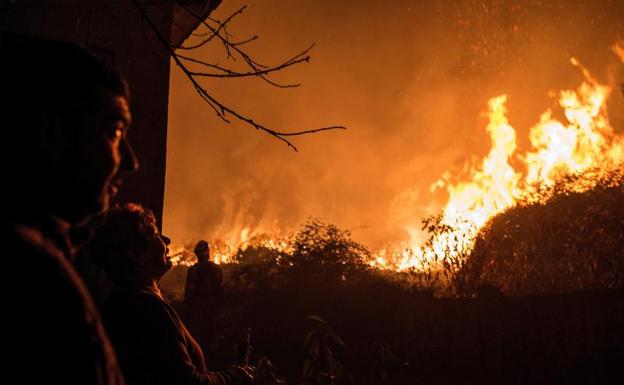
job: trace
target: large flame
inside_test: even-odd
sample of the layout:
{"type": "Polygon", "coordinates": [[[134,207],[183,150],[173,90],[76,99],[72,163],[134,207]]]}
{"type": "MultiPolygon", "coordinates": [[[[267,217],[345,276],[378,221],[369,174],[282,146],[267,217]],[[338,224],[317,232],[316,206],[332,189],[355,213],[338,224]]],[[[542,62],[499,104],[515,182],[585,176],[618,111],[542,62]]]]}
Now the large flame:
{"type": "Polygon", "coordinates": [[[516,133],[506,117],[506,95],[498,96],[489,100],[487,133],[491,136],[492,148],[479,165],[471,170],[466,181],[455,183],[449,181],[448,174],[434,184],[432,188],[445,188],[450,197],[443,210],[441,224],[449,226],[452,230],[435,236],[428,248],[423,250],[420,239],[414,240],[411,247],[414,252],[402,256],[397,268],[422,267],[424,263],[434,264],[441,255],[463,255],[471,248],[474,235],[494,216],[511,207],[521,200],[530,198],[540,200],[548,198],[538,193],[566,176],[585,173],[592,169],[591,177],[581,179],[572,187],[572,191],[583,192],[595,187],[595,182],[611,171],[624,166],[624,136],[615,132],[608,119],[606,103],[610,88],[597,82],[594,77],[572,57],[571,63],[582,71],[585,81],[575,90],[560,91],[558,101],[565,117],[564,121],[555,120],[550,109],[543,113],[538,123],[530,129],[529,137],[532,149],[524,154],[516,154],[516,133]],[[510,164],[512,158],[517,166],[510,164]]]}
{"type": "MultiPolygon", "coordinates": [[[[563,114],[560,121],[554,117],[556,111],[547,109],[529,132],[530,150],[519,154],[515,131],[507,117],[507,95],[500,95],[489,100],[486,114],[488,121],[486,129],[492,141],[491,151],[460,181],[452,181],[452,172],[447,172],[431,186],[431,190],[444,189],[448,194],[448,200],[443,209],[437,225],[446,226],[447,230],[436,234],[425,242],[418,222],[404,227],[412,239],[406,244],[392,246],[373,251],[369,264],[377,268],[401,270],[409,268],[421,269],[439,266],[442,256],[466,257],[473,245],[475,235],[491,218],[522,201],[545,201],[548,197],[542,192],[569,175],[588,174],[586,178],[579,178],[571,190],[581,192],[592,189],[598,181],[612,171],[624,167],[624,135],[615,132],[609,121],[606,104],[611,88],[600,83],[573,57],[570,62],[581,71],[584,81],[574,90],[559,91],[557,100],[563,114]]],[[[261,247],[287,253],[291,251],[292,245],[290,236],[252,236],[255,232],[244,226],[230,234],[236,241],[212,243],[212,253],[217,264],[231,262],[236,253],[250,246],[261,247]]],[[[615,43],[612,50],[624,62],[624,46],[615,43]]],[[[193,258],[184,257],[181,247],[176,262],[188,264],[193,258]]]]}

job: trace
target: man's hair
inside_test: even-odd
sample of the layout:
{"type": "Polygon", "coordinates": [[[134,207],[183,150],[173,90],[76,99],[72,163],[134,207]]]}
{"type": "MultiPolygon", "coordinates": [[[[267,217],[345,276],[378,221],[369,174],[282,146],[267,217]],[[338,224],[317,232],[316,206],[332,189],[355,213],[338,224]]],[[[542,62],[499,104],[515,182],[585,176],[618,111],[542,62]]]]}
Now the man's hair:
{"type": "Polygon", "coordinates": [[[42,181],[46,175],[46,149],[41,134],[51,118],[59,121],[59,127],[68,132],[67,138],[77,137],[73,130],[93,128],[79,123],[82,119],[98,111],[106,92],[129,98],[128,86],[124,79],[110,66],[98,59],[85,49],[73,44],[52,40],[26,37],[0,32],[0,111],[4,148],[0,161],[6,171],[5,177],[13,187],[6,193],[14,200],[21,202],[13,210],[22,210],[27,207],[23,203],[35,204],[42,181]]]}
{"type": "Polygon", "coordinates": [[[156,222],[155,216],[151,210],[144,208],[138,204],[129,203],[124,205],[114,207],[93,219],[91,225],[93,229],[93,236],[87,247],[88,254],[92,256],[94,262],[105,271],[110,280],[117,283],[124,282],[136,274],[135,267],[130,257],[131,253],[143,252],[148,246],[150,239],[153,235],[153,226],[156,222]]]}
{"type": "Polygon", "coordinates": [[[0,63],[0,72],[3,98],[6,103],[1,106],[4,121],[14,124],[9,127],[18,128],[14,125],[18,123],[21,131],[26,123],[34,123],[25,121],[34,111],[48,110],[59,113],[75,113],[78,105],[84,113],[97,106],[98,101],[94,99],[97,90],[104,89],[129,100],[129,90],[126,82],[112,67],[95,57],[90,51],[73,44],[47,39],[18,37],[3,33],[0,43],[3,54],[0,63]]]}

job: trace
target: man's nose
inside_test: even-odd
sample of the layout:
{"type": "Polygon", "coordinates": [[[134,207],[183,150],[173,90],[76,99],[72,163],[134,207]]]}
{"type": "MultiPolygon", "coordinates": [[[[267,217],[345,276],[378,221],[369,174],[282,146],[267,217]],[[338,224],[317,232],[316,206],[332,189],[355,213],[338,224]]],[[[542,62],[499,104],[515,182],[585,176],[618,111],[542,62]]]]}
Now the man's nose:
{"type": "Polygon", "coordinates": [[[121,145],[121,157],[120,172],[133,173],[137,171],[139,167],[139,163],[135,153],[132,147],[126,138],[123,138],[121,145]]]}

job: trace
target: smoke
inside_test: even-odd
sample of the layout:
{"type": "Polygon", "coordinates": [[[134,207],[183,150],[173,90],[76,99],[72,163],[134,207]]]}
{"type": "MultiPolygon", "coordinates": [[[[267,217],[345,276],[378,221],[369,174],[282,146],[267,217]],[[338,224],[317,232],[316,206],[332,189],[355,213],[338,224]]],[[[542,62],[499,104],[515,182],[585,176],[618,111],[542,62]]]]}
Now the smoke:
{"type": "MultiPolygon", "coordinates": [[[[223,102],[275,129],[291,130],[341,124],[348,127],[347,132],[328,132],[293,139],[301,152],[296,153],[277,140],[236,122],[225,124],[199,98],[179,70],[172,66],[164,223],[164,229],[178,245],[202,238],[237,241],[242,233],[292,231],[311,215],[352,230],[355,239],[369,246],[409,239],[410,234],[418,231],[421,217],[439,212],[446,198],[441,192],[431,193],[430,186],[448,169],[461,176],[461,170],[487,153],[490,145],[483,114],[489,97],[507,93],[510,122],[518,129],[519,147],[528,145],[526,132],[539,118],[539,114],[555,103],[548,93],[579,84],[580,73],[568,63],[572,55],[604,81],[623,81],[624,72],[611,48],[624,31],[624,3],[611,1],[570,2],[566,1],[389,1],[272,0],[239,2],[232,0],[221,5],[214,16],[224,18],[245,3],[250,7],[234,21],[229,31],[241,39],[258,33],[260,39],[248,48],[261,62],[274,63],[289,57],[316,41],[311,63],[278,73],[276,80],[304,83],[300,89],[276,89],[259,80],[220,80],[203,83],[223,102]]],[[[624,126],[622,95],[614,92],[610,101],[612,125],[621,131],[624,126]]],[[[224,51],[215,46],[196,55],[224,63],[224,51]]]]}
{"type": "Polygon", "coordinates": [[[616,42],[612,47],[612,51],[616,54],[623,64],[624,62],[624,44],[620,42],[616,42]]]}

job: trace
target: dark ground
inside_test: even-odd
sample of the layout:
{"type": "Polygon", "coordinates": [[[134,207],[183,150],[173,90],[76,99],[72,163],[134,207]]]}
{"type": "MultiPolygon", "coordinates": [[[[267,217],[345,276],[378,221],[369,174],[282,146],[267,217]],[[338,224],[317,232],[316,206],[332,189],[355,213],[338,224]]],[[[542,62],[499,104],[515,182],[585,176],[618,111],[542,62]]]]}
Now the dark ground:
{"type": "MultiPolygon", "coordinates": [[[[224,316],[224,338],[215,349],[208,348],[208,359],[215,367],[237,360],[236,344],[243,340],[247,327],[252,329],[252,343],[255,354],[269,357],[290,384],[300,383],[303,363],[308,353],[304,345],[305,337],[315,324],[305,316],[312,314],[322,316],[345,343],[344,347],[330,346],[346,375],[344,383],[365,384],[543,384],[624,384],[624,371],[621,364],[624,360],[624,291],[600,291],[507,298],[436,299],[425,293],[409,293],[394,287],[381,284],[341,291],[330,287],[304,288],[228,293],[228,310],[224,316]]],[[[176,303],[180,312],[184,314],[183,303],[176,303]]]]}

